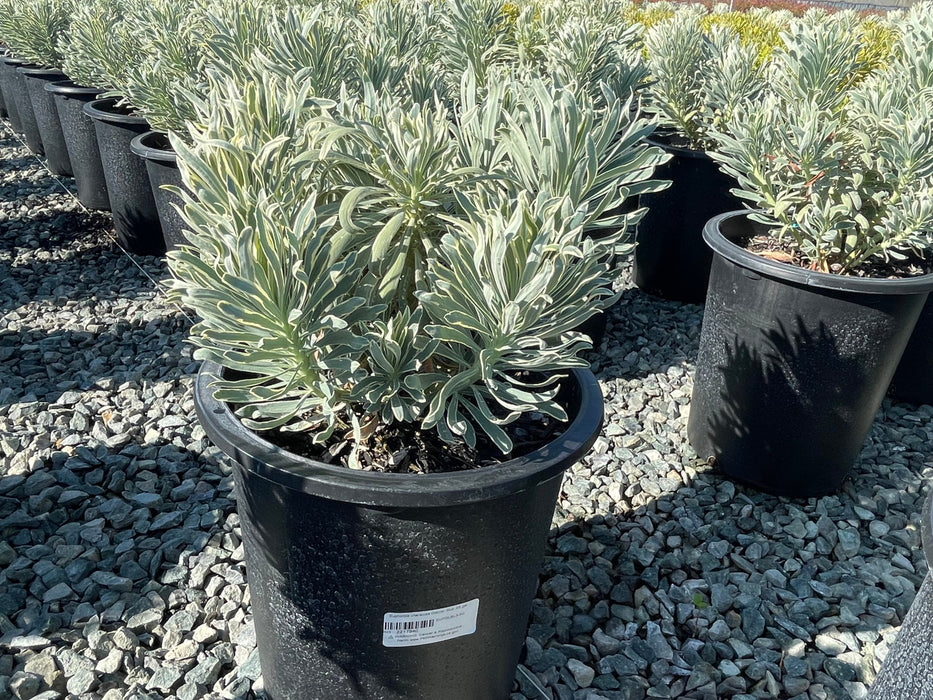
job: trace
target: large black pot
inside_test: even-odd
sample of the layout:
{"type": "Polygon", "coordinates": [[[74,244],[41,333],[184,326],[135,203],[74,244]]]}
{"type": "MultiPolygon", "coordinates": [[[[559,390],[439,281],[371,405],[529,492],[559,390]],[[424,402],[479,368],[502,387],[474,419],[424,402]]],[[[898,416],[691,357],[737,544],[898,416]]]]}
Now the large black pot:
{"type": "Polygon", "coordinates": [[[890,391],[891,396],[898,400],[918,404],[933,404],[933,301],[928,300],[922,311],[892,380],[890,391]]]}
{"type": "Polygon", "coordinates": [[[933,275],[901,280],[860,278],[814,272],[762,258],[733,243],[751,234],[754,226],[741,211],[714,217],[704,229],[704,237],[715,252],[702,330],[688,425],[688,437],[700,457],[714,457],[719,468],[731,477],[777,495],[805,498],[835,491],[847,475],[860,450],[929,291],[933,288],[933,275]]]}
{"type": "Polygon", "coordinates": [[[933,700],[933,656],[930,652],[933,647],[933,573],[933,516],[933,496],[928,496],[923,507],[921,526],[922,542],[927,562],[928,571],[898,632],[894,646],[890,649],[881,669],[871,688],[868,700],[933,700]]]}
{"type": "Polygon", "coordinates": [[[0,61],[0,88],[10,124],[16,133],[22,134],[23,130],[15,98],[16,87],[14,83],[18,80],[16,70],[20,65],[25,65],[25,61],[9,56],[1,56],[0,61]]]}
{"type": "Polygon", "coordinates": [[[64,139],[59,115],[52,95],[43,88],[49,83],[67,78],[62,71],[55,69],[22,67],[18,70],[23,76],[30,100],[49,169],[54,175],[72,176],[72,166],[64,139]]]}
{"type": "Polygon", "coordinates": [[[304,459],[283,451],[246,430],[226,405],[215,401],[209,386],[221,369],[205,362],[195,385],[195,404],[200,421],[211,440],[234,459],[237,497],[264,688],[271,700],[443,698],[447,700],[495,700],[508,697],[527,628],[528,617],[563,471],[588,451],[602,424],[603,399],[592,373],[574,371],[570,413],[576,416],[563,435],[535,452],[497,466],[447,474],[401,475],[357,471],[304,459]]]}
{"type": "Polygon", "coordinates": [[[653,177],[671,181],[671,186],[662,191],[641,195],[640,204],[648,209],[636,228],[636,246],[633,257],[633,278],[636,285],[645,292],[667,299],[692,303],[704,303],[713,251],[704,243],[702,233],[706,222],[714,216],[740,207],[741,203],[729,191],[738,185],[735,180],[721,171],[718,166],[705,152],[674,146],[665,139],[653,143],[671,154],[672,158],[657,168],[653,177]]]}
{"type": "Polygon", "coordinates": [[[155,202],[153,198],[145,163],[131,152],[130,144],[133,138],[149,130],[148,122],[125,108],[117,106],[118,101],[115,97],[91,101],[83,105],[84,112],[94,120],[100,154],[109,195],[110,207],[119,244],[130,252],[142,255],[156,255],[164,253],[165,247],[155,202]]]}
{"type": "Polygon", "coordinates": [[[83,110],[83,104],[96,99],[100,93],[99,89],[80,86],[70,81],[48,82],[43,88],[53,97],[60,121],[61,129],[76,183],[79,201],[89,209],[109,210],[110,206],[109,198],[99,150],[94,122],[83,110]]]}
{"type": "Polygon", "coordinates": [[[171,191],[164,189],[164,184],[181,190],[184,186],[178,166],[176,154],[172,148],[167,136],[161,132],[149,131],[134,138],[131,143],[132,152],[144,160],[149,177],[153,194],[161,224],[166,250],[170,251],[187,242],[183,233],[185,224],[178,210],[183,204],[181,197],[171,191]]]}
{"type": "Polygon", "coordinates": [[[14,77],[11,83],[14,99],[22,130],[22,134],[30,151],[35,154],[41,156],[45,154],[44,146],[42,142],[34,110],[23,72],[25,70],[39,68],[39,66],[20,62],[15,71],[14,77]]]}

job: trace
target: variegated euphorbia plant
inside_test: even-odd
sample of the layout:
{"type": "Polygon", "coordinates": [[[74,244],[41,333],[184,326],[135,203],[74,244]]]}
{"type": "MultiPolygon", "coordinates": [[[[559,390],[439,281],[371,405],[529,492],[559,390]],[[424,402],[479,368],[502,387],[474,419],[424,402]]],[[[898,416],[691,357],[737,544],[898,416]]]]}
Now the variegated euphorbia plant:
{"type": "Polygon", "coordinates": [[[774,235],[791,243],[811,269],[842,274],[858,274],[867,267],[910,255],[929,256],[933,245],[933,4],[926,2],[891,20],[898,36],[890,63],[881,66],[866,53],[850,17],[842,16],[816,23],[806,18],[794,23],[784,37],[786,46],[775,52],[769,91],[759,102],[747,104],[733,121],[731,134],[717,134],[718,152],[712,154],[741,185],[736,194],[750,201],[759,212],[751,216],[771,226],[774,235]]]}
{"type": "Polygon", "coordinates": [[[346,441],[353,446],[352,463],[386,426],[400,421],[435,430],[444,441],[474,444],[479,430],[506,454],[513,447],[504,427],[528,410],[567,419],[556,397],[561,372],[587,364],[580,356],[590,340],[575,328],[614,301],[609,261],[639,214],[612,213],[626,199],[660,187],[650,176],[665,154],[643,143],[654,124],[633,115],[633,96],[604,90],[600,107],[588,95],[529,76],[517,77],[495,67],[478,80],[469,64],[453,98],[420,100],[389,85],[376,88],[364,73],[360,92],[326,100],[313,93],[314,74],[297,78],[252,60],[257,79],[243,82],[217,74],[191,148],[175,140],[186,185],[185,213],[192,245],[170,255],[172,298],[199,313],[192,335],[199,356],[240,372],[220,380],[216,396],[231,403],[248,428],[308,431],[318,444],[346,441]]]}
{"type": "Polygon", "coordinates": [[[61,69],[63,57],[58,44],[68,31],[72,15],[76,5],[72,0],[24,0],[16,2],[5,0],[0,5],[0,42],[6,44],[11,52],[17,57],[42,67],[61,69]]]}

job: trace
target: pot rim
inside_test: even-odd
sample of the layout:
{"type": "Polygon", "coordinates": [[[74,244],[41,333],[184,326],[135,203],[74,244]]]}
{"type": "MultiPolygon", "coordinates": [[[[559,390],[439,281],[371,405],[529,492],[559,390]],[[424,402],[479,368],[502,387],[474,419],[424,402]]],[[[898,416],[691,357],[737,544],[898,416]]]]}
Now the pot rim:
{"type": "Polygon", "coordinates": [[[671,136],[657,130],[644,139],[647,144],[659,147],[676,157],[694,159],[698,160],[713,161],[708,152],[704,150],[694,149],[684,146],[679,146],[668,143],[667,139],[671,136]]]}
{"type": "Polygon", "coordinates": [[[35,66],[23,65],[16,69],[19,73],[27,77],[46,80],[56,80],[68,77],[62,70],[46,66],[35,66]]]}
{"type": "Polygon", "coordinates": [[[896,279],[848,276],[808,270],[792,265],[768,259],[750,252],[733,242],[722,230],[722,225],[732,223],[734,228],[743,225],[730,220],[742,217],[747,225],[751,225],[747,218],[750,210],[737,210],[715,216],[706,223],[703,230],[703,238],[713,251],[735,264],[765,276],[814,288],[872,294],[921,294],[933,291],[933,273],[907,278],[896,279]]]}
{"type": "Polygon", "coordinates": [[[596,440],[603,423],[604,402],[598,382],[590,370],[574,369],[571,373],[579,391],[579,409],[562,434],[535,451],[499,464],[466,471],[435,474],[398,474],[352,470],[343,466],[327,464],[293,454],[261,438],[242,424],[227,404],[215,399],[210,385],[221,375],[222,367],[214,362],[204,361],[195,380],[194,397],[197,416],[211,441],[230,457],[252,473],[296,491],[335,500],[369,506],[393,508],[450,506],[500,498],[523,490],[560,474],[585,454],[596,440]]]}
{"type": "Polygon", "coordinates": [[[11,55],[5,55],[0,57],[0,61],[12,67],[17,68],[20,66],[24,66],[31,65],[24,59],[19,58],[11,55]]]}
{"type": "Polygon", "coordinates": [[[134,154],[147,160],[168,164],[173,166],[177,165],[177,156],[174,150],[166,150],[153,145],[150,142],[157,137],[165,137],[164,132],[156,131],[148,131],[133,138],[130,144],[130,148],[134,154]]]}
{"type": "Polygon", "coordinates": [[[45,90],[56,95],[60,95],[68,97],[89,97],[93,96],[95,98],[104,91],[95,87],[89,87],[76,84],[72,80],[64,80],[48,82],[44,87],[45,90]]]}
{"type": "Polygon", "coordinates": [[[139,116],[111,111],[107,108],[113,108],[119,99],[115,97],[110,97],[93,100],[84,104],[82,109],[84,110],[85,114],[97,120],[114,124],[118,124],[137,127],[142,126],[148,127],[148,123],[146,119],[139,116]]]}

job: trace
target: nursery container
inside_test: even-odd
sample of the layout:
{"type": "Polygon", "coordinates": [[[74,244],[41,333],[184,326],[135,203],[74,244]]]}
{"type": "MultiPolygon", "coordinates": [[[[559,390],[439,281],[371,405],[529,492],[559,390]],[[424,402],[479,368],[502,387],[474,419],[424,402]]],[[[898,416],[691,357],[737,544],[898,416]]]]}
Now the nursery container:
{"type": "Polygon", "coordinates": [[[16,69],[26,62],[11,56],[1,56],[0,61],[0,88],[10,125],[16,133],[22,134],[23,130],[15,98],[16,69]]]}
{"type": "Polygon", "coordinates": [[[109,210],[110,203],[99,150],[94,122],[83,110],[84,104],[96,99],[100,93],[99,89],[80,86],[70,81],[46,83],[44,90],[53,97],[60,121],[62,133],[72,167],[79,199],[83,205],[90,209],[109,210]]]}
{"type": "Polygon", "coordinates": [[[26,70],[39,67],[26,63],[20,63],[15,70],[14,76],[10,83],[12,87],[12,96],[15,101],[23,136],[27,146],[32,153],[41,156],[45,153],[34,110],[23,72],[25,68],[26,70]]]}
{"type": "Polygon", "coordinates": [[[928,299],[921,313],[912,335],[900,361],[891,384],[890,394],[895,399],[916,404],[933,404],[933,303],[928,299]]]}
{"type": "Polygon", "coordinates": [[[184,186],[177,163],[176,155],[166,135],[160,132],[149,131],[134,138],[131,143],[131,150],[144,160],[148,174],[161,225],[167,252],[186,242],[183,232],[185,225],[176,207],[183,207],[183,201],[178,195],[162,187],[166,185],[180,189],[184,186]]]}
{"type": "Polygon", "coordinates": [[[83,105],[84,112],[94,120],[97,137],[110,203],[110,207],[119,244],[130,252],[143,255],[156,255],[164,253],[165,247],[157,210],[150,186],[149,178],[144,162],[131,151],[130,145],[133,138],[149,130],[148,122],[120,105],[116,97],[91,101],[83,105]]]}
{"type": "Polygon", "coordinates": [[[635,238],[636,246],[633,257],[633,278],[636,285],[645,292],[667,299],[700,304],[705,300],[713,251],[703,241],[703,228],[712,216],[736,209],[741,204],[730,192],[730,188],[738,186],[735,180],[721,171],[718,166],[705,152],[671,145],[668,140],[659,140],[653,143],[671,154],[671,159],[657,168],[654,175],[655,179],[670,180],[671,186],[662,191],[641,195],[640,204],[649,209],[637,226],[635,238]]]}
{"type": "Polygon", "coordinates": [[[51,82],[64,80],[66,76],[62,71],[54,69],[21,67],[19,71],[23,74],[49,170],[55,175],[68,176],[72,175],[72,167],[63,135],[60,118],[52,95],[45,90],[45,86],[51,82]]]}
{"type": "Polygon", "coordinates": [[[512,686],[563,471],[581,457],[594,442],[602,422],[603,398],[593,374],[575,369],[568,384],[571,421],[564,433],[533,453],[494,466],[442,474],[394,474],[360,471],[313,461],[285,452],[243,427],[227,405],[215,400],[209,387],[222,370],[205,361],[196,381],[195,403],[198,416],[210,439],[232,458],[249,585],[265,692],[271,700],[306,700],[310,698],[437,698],[467,700],[507,698],[512,686]]]}
{"type": "MultiPolygon", "coordinates": [[[[0,77],[0,118],[4,119],[8,119],[9,115],[7,110],[5,98],[3,93],[2,84],[2,77],[0,77]]],[[[2,71],[1,67],[0,71],[2,71]]]]}
{"type": "Polygon", "coordinates": [[[868,700],[933,700],[933,656],[930,652],[933,647],[933,576],[930,572],[933,568],[933,496],[928,496],[923,505],[921,524],[921,537],[927,565],[927,572],[902,624],[893,647],[889,651],[880,671],[871,688],[868,700]]]}
{"type": "Polygon", "coordinates": [[[933,274],[906,279],[861,278],[816,272],[762,258],[733,243],[751,235],[756,226],[740,211],[714,217],[704,229],[704,237],[714,252],[688,424],[688,437],[700,457],[711,457],[726,475],[776,495],[807,498],[832,492],[840,486],[855,461],[933,283],[933,274]]]}

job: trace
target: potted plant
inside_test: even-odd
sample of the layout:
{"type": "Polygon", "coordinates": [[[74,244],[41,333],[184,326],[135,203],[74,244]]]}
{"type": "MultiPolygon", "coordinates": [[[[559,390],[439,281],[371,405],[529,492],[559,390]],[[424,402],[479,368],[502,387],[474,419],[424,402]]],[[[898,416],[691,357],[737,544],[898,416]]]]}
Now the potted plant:
{"type": "MultiPolygon", "coordinates": [[[[815,23],[804,18],[793,23],[784,37],[787,45],[775,52],[771,89],[759,102],[746,105],[732,121],[732,134],[717,133],[716,160],[740,183],[736,193],[757,208],[756,213],[736,212],[711,219],[703,234],[715,253],[688,424],[689,439],[701,457],[713,457],[724,473],[773,493],[804,498],[837,490],[855,460],[933,282],[929,273],[933,212],[933,105],[929,92],[916,92],[899,70],[915,60],[929,66],[932,45],[926,44],[918,57],[902,51],[898,63],[867,74],[859,43],[845,20],[815,23]]],[[[905,36],[929,26],[929,20],[911,12],[897,28],[905,36]]]]}
{"type": "Polygon", "coordinates": [[[54,108],[42,89],[45,82],[65,78],[60,69],[60,57],[55,48],[57,39],[67,28],[71,3],[60,0],[31,0],[27,2],[6,2],[0,8],[0,33],[15,57],[4,58],[7,73],[15,72],[7,78],[7,89],[16,104],[16,114],[28,147],[38,155],[47,155],[50,169],[57,174],[70,174],[70,164],[61,137],[61,131],[54,108]]]}
{"type": "Polygon", "coordinates": [[[533,77],[518,80],[501,73],[484,88],[468,68],[449,109],[439,98],[422,102],[363,84],[361,93],[324,101],[310,92],[316,76],[288,77],[274,73],[242,85],[215,80],[191,147],[172,136],[186,187],[184,215],[191,244],[169,254],[172,299],[197,311],[201,320],[191,331],[203,367],[196,384],[197,413],[211,439],[233,458],[264,688],[274,697],[506,697],[510,690],[562,471],[587,450],[600,428],[603,398],[580,353],[589,342],[573,328],[612,302],[608,259],[622,234],[596,239],[583,235],[664,157],[641,140],[652,124],[631,115],[629,101],[610,96],[605,107],[533,77]]]}
{"type": "Polygon", "coordinates": [[[130,252],[143,255],[162,254],[165,249],[160,222],[145,165],[130,149],[132,139],[149,130],[149,124],[126,99],[127,74],[131,66],[140,60],[138,41],[134,34],[132,20],[134,9],[143,5],[135,0],[91,0],[75,15],[65,63],[78,82],[101,90],[100,97],[82,104],[82,110],[93,122],[117,243],[130,252]]]}
{"type": "Polygon", "coordinates": [[[22,133],[22,128],[13,94],[14,89],[12,82],[15,76],[15,70],[16,66],[8,64],[8,59],[14,59],[8,48],[4,45],[0,54],[0,95],[2,98],[5,112],[3,116],[9,120],[11,126],[16,133],[22,133]]]}
{"type": "Polygon", "coordinates": [[[672,156],[657,175],[672,181],[669,189],[646,196],[643,202],[649,209],[637,228],[632,278],[640,289],[664,298],[701,304],[706,296],[712,253],[702,240],[702,227],[713,215],[734,209],[738,201],[729,192],[736,182],[721,171],[709,154],[716,146],[713,128],[727,131],[734,109],[744,101],[757,99],[765,87],[767,47],[745,39],[727,22],[711,23],[702,6],[683,6],[645,31],[644,39],[652,81],[646,91],[647,108],[657,114],[663,130],[657,140],[672,156]]]}
{"type": "MultiPolygon", "coordinates": [[[[7,119],[9,116],[3,91],[2,84],[2,80],[0,80],[0,118],[7,119]]],[[[8,50],[5,44],[0,38],[0,58],[6,55],[8,50]]]]}
{"type": "MultiPolygon", "coordinates": [[[[930,361],[930,349],[933,336],[933,304],[927,301],[892,380],[890,393],[894,398],[919,404],[933,404],[933,365],[930,361]]],[[[930,3],[921,3],[911,14],[908,20],[911,26],[910,31],[900,33],[895,44],[896,49],[892,58],[890,72],[900,80],[910,94],[920,94],[933,89],[933,55],[928,49],[933,40],[933,21],[921,11],[931,9],[930,3]]],[[[891,27],[881,26],[876,30],[883,35],[891,32],[891,27]]]]}
{"type": "Polygon", "coordinates": [[[136,6],[130,19],[140,56],[138,60],[128,67],[124,75],[123,91],[139,116],[147,121],[151,129],[134,137],[130,143],[130,150],[144,162],[161,227],[166,250],[170,250],[183,243],[182,222],[177,209],[182,203],[175,192],[182,184],[174,151],[169,143],[168,132],[187,134],[186,122],[195,118],[195,103],[203,92],[205,53],[202,43],[207,27],[203,9],[197,3],[181,3],[170,0],[157,0],[136,6]]]}
{"type": "Polygon", "coordinates": [[[62,56],[62,68],[72,79],[46,84],[46,89],[54,101],[59,115],[64,140],[71,162],[79,199],[88,209],[110,210],[110,201],[94,121],[83,110],[84,105],[99,98],[110,83],[105,72],[108,62],[101,58],[114,54],[125,57],[123,52],[115,47],[122,45],[122,33],[116,24],[122,18],[124,3],[111,0],[82,0],[74,9],[68,33],[60,39],[58,49],[62,56]]]}

